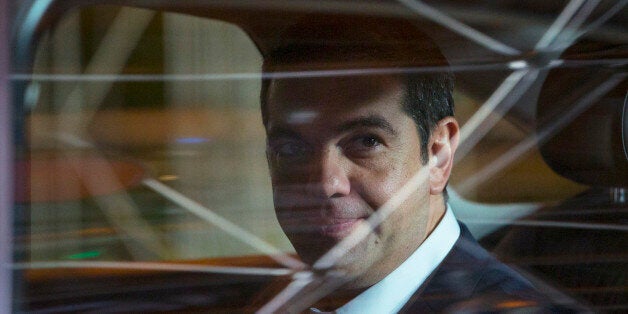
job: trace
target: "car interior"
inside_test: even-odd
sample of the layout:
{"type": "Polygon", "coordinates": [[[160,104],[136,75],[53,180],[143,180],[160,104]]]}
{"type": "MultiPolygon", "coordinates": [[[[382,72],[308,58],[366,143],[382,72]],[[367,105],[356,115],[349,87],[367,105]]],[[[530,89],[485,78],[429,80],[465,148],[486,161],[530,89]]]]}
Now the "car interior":
{"type": "Polygon", "coordinates": [[[284,30],[299,21],[342,21],[343,25],[389,23],[417,27],[436,41],[450,65],[419,68],[350,68],[342,73],[274,72],[271,76],[352,75],[360,71],[451,71],[455,77],[456,116],[461,126],[461,143],[447,191],[457,219],[465,223],[480,243],[500,260],[519,271],[554,301],[588,312],[625,312],[628,308],[628,224],[628,31],[628,1],[410,1],[304,1],[24,0],[12,4],[10,70],[14,185],[7,187],[14,195],[12,214],[12,308],[17,313],[124,312],[255,312],[285,290],[297,272],[298,258],[275,218],[265,148],[265,135],[259,108],[262,61],[284,30]]]}

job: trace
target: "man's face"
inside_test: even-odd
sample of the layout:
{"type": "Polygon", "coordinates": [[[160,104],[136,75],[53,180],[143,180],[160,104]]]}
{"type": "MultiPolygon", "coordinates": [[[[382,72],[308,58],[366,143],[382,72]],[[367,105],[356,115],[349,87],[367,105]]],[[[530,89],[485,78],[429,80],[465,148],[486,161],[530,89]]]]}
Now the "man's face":
{"type": "MultiPolygon", "coordinates": [[[[270,85],[267,102],[268,120],[266,127],[268,139],[268,154],[276,213],[281,226],[302,259],[311,265],[332,247],[348,235],[358,223],[365,220],[386,202],[413,176],[425,166],[421,163],[420,140],[415,123],[402,109],[403,86],[394,78],[383,76],[360,76],[274,80],[270,85]]],[[[336,267],[358,277],[348,286],[356,289],[374,284],[395,268],[416,249],[425,236],[428,212],[429,184],[424,181],[386,221],[342,258],[336,267]]]]}

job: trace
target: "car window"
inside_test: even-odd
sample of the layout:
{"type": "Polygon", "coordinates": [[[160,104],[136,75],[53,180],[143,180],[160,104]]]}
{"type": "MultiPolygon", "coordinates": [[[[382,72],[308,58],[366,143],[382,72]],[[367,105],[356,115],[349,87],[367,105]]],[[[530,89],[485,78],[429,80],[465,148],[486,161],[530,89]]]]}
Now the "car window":
{"type": "MultiPolygon", "coordinates": [[[[17,94],[16,133],[14,249],[16,277],[14,308],[17,312],[124,311],[172,311],[204,309],[253,312],[285,293],[284,286],[297,282],[302,264],[276,217],[271,176],[273,164],[260,107],[265,49],[278,38],[270,38],[286,16],[315,12],[326,18],[353,16],[384,16],[430,24],[446,31],[431,34],[447,58],[456,82],[453,98],[460,127],[460,143],[447,189],[452,210],[482,244],[548,293],[596,310],[625,310],[622,269],[625,265],[625,184],[592,183],[563,174],[547,151],[563,150],[564,144],[543,145],[574,119],[569,115],[588,94],[625,108],[625,10],[624,5],[604,3],[597,6],[572,1],[559,6],[535,4],[487,4],[432,1],[369,2],[359,9],[343,2],[301,6],[297,3],[272,2],[256,5],[185,4],[81,5],[53,12],[34,37],[27,67],[15,66],[11,77],[17,94]],[[610,68],[609,78],[598,84],[597,75],[587,75],[590,84],[547,86],[549,81],[568,81],[549,70],[593,67],[610,68]],[[594,230],[598,241],[610,241],[606,250],[583,256],[585,231],[594,230]],[[559,239],[563,230],[572,251],[548,251],[542,238],[559,239]],[[569,104],[546,117],[539,104],[563,101],[569,104]],[[576,273],[590,266],[593,274],[579,282],[576,273]],[[616,194],[606,203],[593,202],[609,191],[616,194]],[[570,258],[588,258],[582,264],[573,264],[570,258]],[[585,95],[575,95],[571,90],[580,87],[585,95]],[[553,234],[538,226],[558,228],[553,234]]],[[[315,71],[277,71],[276,77],[331,75],[315,71]]],[[[293,118],[309,121],[308,111],[293,118]]],[[[624,170],[621,158],[612,168],[624,170]]]]}
{"type": "Polygon", "coordinates": [[[36,260],[63,259],[81,252],[83,238],[73,238],[73,233],[85,228],[93,230],[93,240],[114,243],[110,248],[86,250],[95,256],[109,260],[140,260],[186,259],[253,254],[256,250],[236,239],[215,220],[181,207],[181,201],[194,201],[202,210],[238,224],[238,230],[259,237],[285,249],[289,247],[274,221],[264,152],[265,140],[258,107],[261,57],[250,39],[234,25],[209,19],[123,7],[95,7],[69,13],[61,23],[38,43],[33,72],[51,79],[32,82],[28,89],[38,96],[27,119],[31,186],[30,194],[23,197],[38,201],[29,202],[32,232],[62,230],[70,237],[67,249],[41,244],[43,252],[32,251],[30,257],[36,260]],[[137,256],[125,248],[128,235],[153,248],[137,256]],[[92,167],[93,176],[72,175],[73,167],[92,167]],[[102,184],[111,186],[109,190],[97,191],[102,184]],[[39,177],[38,165],[47,176],[39,177]]]}

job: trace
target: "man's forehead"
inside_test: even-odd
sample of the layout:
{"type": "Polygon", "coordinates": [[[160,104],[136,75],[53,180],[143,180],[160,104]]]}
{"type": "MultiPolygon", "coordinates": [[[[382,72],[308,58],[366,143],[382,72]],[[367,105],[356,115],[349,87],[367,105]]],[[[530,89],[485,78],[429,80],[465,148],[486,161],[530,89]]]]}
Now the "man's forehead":
{"type": "Polygon", "coordinates": [[[396,134],[392,125],[397,123],[400,116],[406,116],[402,109],[401,101],[403,90],[396,80],[383,77],[379,80],[371,78],[361,78],[356,85],[354,80],[346,78],[336,82],[332,79],[302,81],[296,84],[280,83],[274,89],[277,95],[271,95],[267,104],[268,108],[267,133],[273,134],[292,132],[318,133],[319,136],[341,133],[359,127],[377,127],[396,134]],[[300,85],[315,88],[304,93],[293,85],[300,85]]]}
{"type": "Polygon", "coordinates": [[[333,115],[375,107],[379,105],[400,108],[400,104],[403,88],[398,79],[393,76],[346,76],[334,77],[330,76],[282,79],[273,80],[270,84],[267,102],[269,117],[286,121],[291,120],[303,121],[308,119],[312,119],[320,115],[333,115]]]}

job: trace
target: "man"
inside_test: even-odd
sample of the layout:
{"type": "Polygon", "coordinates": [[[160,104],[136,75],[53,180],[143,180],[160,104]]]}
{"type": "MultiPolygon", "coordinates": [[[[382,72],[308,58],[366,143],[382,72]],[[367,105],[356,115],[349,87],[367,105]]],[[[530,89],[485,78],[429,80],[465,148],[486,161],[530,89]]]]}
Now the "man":
{"type": "Polygon", "coordinates": [[[380,313],[438,311],[465,309],[496,310],[512,307],[535,307],[546,302],[526,280],[495,260],[474,241],[464,226],[459,226],[446,202],[446,188],[459,139],[459,126],[453,115],[453,77],[442,68],[447,62],[434,43],[412,27],[384,21],[338,19],[334,20],[313,20],[301,23],[281,34],[278,45],[264,53],[264,71],[268,77],[262,87],[262,113],[267,135],[267,155],[271,172],[274,201],[278,220],[300,257],[314,268],[343,274],[340,287],[317,303],[312,310],[363,313],[380,313]],[[347,249],[330,258],[329,251],[340,246],[347,249]],[[427,66],[441,71],[421,71],[427,66]],[[361,230],[371,230],[357,237],[361,230]],[[404,192],[400,200],[389,208],[404,192]]]}

